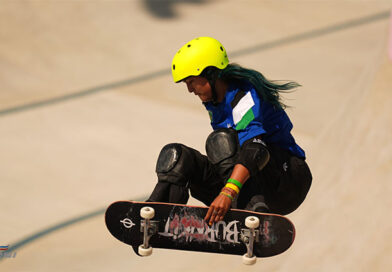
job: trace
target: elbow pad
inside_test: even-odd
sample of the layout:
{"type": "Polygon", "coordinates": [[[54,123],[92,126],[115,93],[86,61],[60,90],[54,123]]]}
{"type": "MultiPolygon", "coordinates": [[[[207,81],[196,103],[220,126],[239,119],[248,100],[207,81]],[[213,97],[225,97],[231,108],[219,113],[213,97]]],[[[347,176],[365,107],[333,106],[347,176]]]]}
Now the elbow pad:
{"type": "Polygon", "coordinates": [[[270,155],[266,145],[259,137],[254,137],[244,143],[241,149],[237,164],[238,163],[241,164],[247,168],[251,176],[253,176],[263,169],[268,162],[270,157],[270,155]]]}

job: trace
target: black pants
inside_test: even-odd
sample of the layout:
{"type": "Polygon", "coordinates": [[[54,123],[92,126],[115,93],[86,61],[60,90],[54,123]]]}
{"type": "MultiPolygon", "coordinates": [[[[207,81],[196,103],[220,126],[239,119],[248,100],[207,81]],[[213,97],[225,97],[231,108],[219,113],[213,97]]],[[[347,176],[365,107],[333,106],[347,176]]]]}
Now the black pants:
{"type": "MultiPolygon", "coordinates": [[[[265,204],[269,207],[270,213],[287,214],[298,208],[305,198],[311,185],[312,177],[311,173],[305,161],[292,155],[287,151],[277,146],[269,145],[270,159],[266,166],[256,175],[247,180],[234,204],[234,208],[245,209],[253,196],[262,195],[265,200],[265,204]]],[[[218,195],[230,176],[235,164],[235,160],[224,161],[218,164],[212,164],[207,157],[196,150],[181,144],[182,152],[186,153],[187,160],[182,162],[181,169],[174,169],[170,176],[166,175],[158,175],[158,183],[155,188],[148,201],[173,202],[175,203],[186,204],[189,197],[189,191],[192,196],[205,204],[209,206],[218,195]],[[178,179],[187,186],[179,185],[178,179]]]]}

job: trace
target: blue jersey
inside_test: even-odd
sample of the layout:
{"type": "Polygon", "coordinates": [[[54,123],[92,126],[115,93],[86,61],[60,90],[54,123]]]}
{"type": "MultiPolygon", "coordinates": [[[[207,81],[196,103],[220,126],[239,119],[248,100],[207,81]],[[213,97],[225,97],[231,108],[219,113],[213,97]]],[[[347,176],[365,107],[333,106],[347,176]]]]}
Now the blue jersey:
{"type": "Polygon", "coordinates": [[[291,133],[293,126],[288,116],[284,110],[275,108],[271,103],[264,101],[259,97],[256,90],[251,84],[244,83],[242,84],[232,84],[230,85],[222,102],[215,105],[211,102],[203,103],[210,114],[211,124],[214,130],[221,128],[234,128],[238,134],[240,146],[246,141],[261,134],[263,139],[267,144],[275,144],[289,151],[293,154],[301,158],[305,158],[305,153],[301,147],[297,145],[291,133]]]}

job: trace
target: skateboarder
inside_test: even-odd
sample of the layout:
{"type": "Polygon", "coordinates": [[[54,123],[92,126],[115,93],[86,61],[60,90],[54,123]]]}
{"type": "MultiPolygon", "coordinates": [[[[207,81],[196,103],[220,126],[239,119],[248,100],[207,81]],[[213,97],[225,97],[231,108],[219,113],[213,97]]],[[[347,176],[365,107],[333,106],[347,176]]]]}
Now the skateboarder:
{"type": "Polygon", "coordinates": [[[220,42],[210,37],[200,37],[187,42],[174,56],[171,69],[174,82],[182,82],[186,84],[188,91],[198,96],[209,114],[213,131],[206,140],[206,157],[196,150],[179,143],[174,143],[164,146],[159,155],[156,167],[158,182],[147,201],[186,204],[190,194],[210,207],[204,220],[210,223],[221,221],[230,208],[246,209],[254,211],[287,214],[292,212],[303,202],[311,185],[312,175],[305,161],[305,152],[296,143],[291,133],[293,125],[284,110],[285,106],[280,100],[280,92],[298,87],[298,83],[292,82],[280,83],[267,80],[261,73],[229,62],[226,51],[220,42]]]}

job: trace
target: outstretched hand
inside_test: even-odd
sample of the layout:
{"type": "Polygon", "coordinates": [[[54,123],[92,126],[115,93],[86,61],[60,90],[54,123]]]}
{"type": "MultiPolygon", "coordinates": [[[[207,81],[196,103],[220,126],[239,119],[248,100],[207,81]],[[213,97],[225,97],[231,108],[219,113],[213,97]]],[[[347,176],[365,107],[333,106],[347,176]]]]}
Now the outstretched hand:
{"type": "Polygon", "coordinates": [[[215,198],[215,199],[210,206],[208,211],[204,219],[205,222],[209,221],[209,225],[211,226],[214,222],[218,222],[222,220],[230,208],[231,206],[232,200],[228,197],[224,195],[220,194],[215,198]]]}

